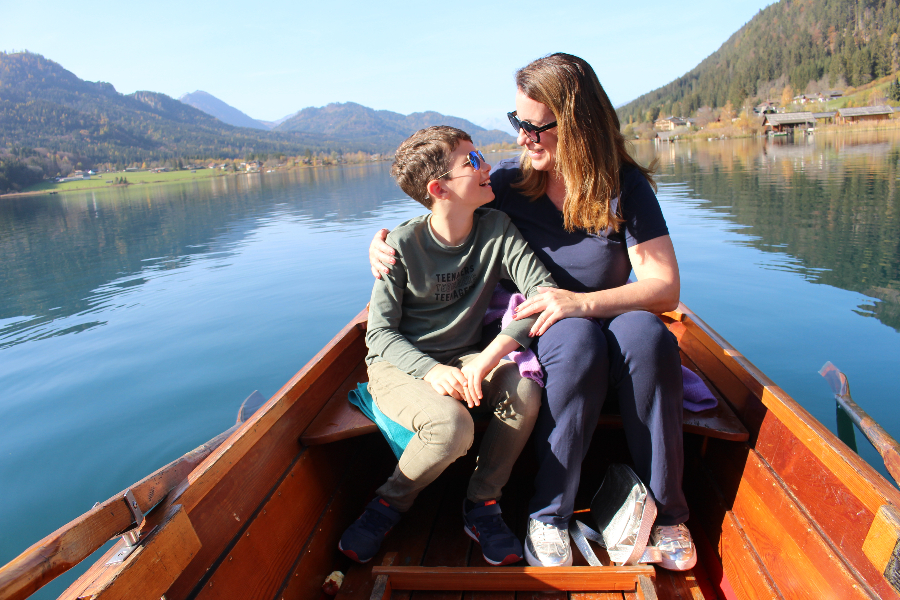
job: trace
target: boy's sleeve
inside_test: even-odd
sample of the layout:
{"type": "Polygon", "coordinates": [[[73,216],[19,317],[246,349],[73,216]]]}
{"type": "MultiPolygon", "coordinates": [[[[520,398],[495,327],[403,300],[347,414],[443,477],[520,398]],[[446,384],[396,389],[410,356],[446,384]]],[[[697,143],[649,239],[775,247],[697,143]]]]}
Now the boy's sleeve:
{"type": "Polygon", "coordinates": [[[387,275],[382,273],[382,279],[376,280],[370,301],[366,341],[369,350],[373,352],[399,369],[413,376],[422,379],[439,362],[417,349],[399,330],[402,313],[403,294],[406,282],[406,271],[401,257],[387,275]]]}
{"type": "MultiPolygon", "coordinates": [[[[504,249],[503,264],[509,277],[524,294],[528,298],[537,293],[537,287],[548,287],[557,288],[558,286],[546,268],[533,252],[515,225],[509,222],[504,237],[504,249]]],[[[527,335],[539,315],[534,315],[523,319],[511,321],[500,333],[507,335],[515,340],[524,348],[528,348],[533,340],[527,335]]]]}

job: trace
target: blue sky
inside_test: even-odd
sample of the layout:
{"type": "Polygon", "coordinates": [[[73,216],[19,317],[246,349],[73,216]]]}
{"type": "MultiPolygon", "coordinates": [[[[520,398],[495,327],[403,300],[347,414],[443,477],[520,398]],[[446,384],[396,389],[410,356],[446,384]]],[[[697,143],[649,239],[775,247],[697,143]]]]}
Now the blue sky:
{"type": "Polygon", "coordinates": [[[616,2],[575,1],[482,3],[476,2],[359,2],[338,0],[249,2],[93,2],[84,9],[60,0],[0,0],[0,50],[30,50],[55,61],[82,79],[107,81],[123,94],[146,89],[176,96],[202,89],[257,119],[275,120],[307,107],[347,101],[403,113],[431,110],[505,128],[505,112],[513,109],[515,70],[534,59],[557,50],[579,55],[591,63],[616,106],[665,84],[695,67],[771,0],[732,0],[726,4],[711,0],[616,2]]]}

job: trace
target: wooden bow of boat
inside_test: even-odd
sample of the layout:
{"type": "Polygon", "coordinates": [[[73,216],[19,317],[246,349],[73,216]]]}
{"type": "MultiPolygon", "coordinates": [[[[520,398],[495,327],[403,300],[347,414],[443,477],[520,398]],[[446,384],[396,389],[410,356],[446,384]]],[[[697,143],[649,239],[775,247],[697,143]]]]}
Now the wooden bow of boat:
{"type": "MultiPolygon", "coordinates": [[[[324,577],[336,568],[347,572],[339,597],[348,600],[369,598],[377,576],[403,582],[429,568],[447,578],[446,567],[466,568],[456,574],[468,577],[485,566],[465,535],[457,511],[471,459],[461,459],[428,488],[388,538],[382,552],[368,565],[355,565],[336,551],[337,539],[395,464],[389,449],[366,421],[346,408],[346,393],[365,377],[365,311],[355,318],[273,397],[198,464],[173,476],[181,479],[141,524],[138,548],[120,564],[106,564],[124,543],[118,543],[63,594],[62,598],[319,598],[324,577]],[[397,561],[387,570],[372,570],[392,551],[397,561]]],[[[684,364],[702,376],[724,403],[716,418],[701,414],[685,431],[685,488],[691,508],[690,527],[700,551],[699,566],[691,572],[678,574],[641,567],[654,575],[660,597],[727,598],[900,598],[897,570],[900,559],[900,493],[683,305],[662,317],[679,341],[684,364]]],[[[62,546],[31,549],[0,571],[0,598],[23,598],[84,553],[72,552],[72,542],[62,539],[62,546]]],[[[581,508],[586,507],[607,463],[628,460],[623,433],[617,429],[604,429],[594,440],[582,474],[581,508]]],[[[506,516],[523,532],[533,461],[525,451],[501,501],[506,516]]],[[[128,528],[132,520],[124,503],[116,499],[101,512],[115,511],[114,533],[128,528]]],[[[634,577],[623,589],[596,584],[608,599],[641,594],[634,577]]],[[[515,570],[490,589],[510,589],[491,598],[515,599],[515,570]]],[[[612,581],[611,570],[595,569],[597,582],[612,581]]],[[[446,598],[427,592],[416,592],[416,598],[446,598]]],[[[550,583],[548,588],[564,590],[564,584],[550,583]]],[[[142,508],[151,503],[135,494],[142,508]]]]}

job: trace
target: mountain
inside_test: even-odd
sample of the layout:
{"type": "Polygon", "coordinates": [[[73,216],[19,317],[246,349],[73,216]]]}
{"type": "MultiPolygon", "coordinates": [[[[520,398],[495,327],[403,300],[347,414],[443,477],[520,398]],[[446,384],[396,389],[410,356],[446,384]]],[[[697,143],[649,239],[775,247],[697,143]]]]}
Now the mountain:
{"type": "Polygon", "coordinates": [[[63,152],[72,155],[86,167],[98,163],[129,163],[183,157],[209,158],[246,156],[250,154],[299,154],[308,149],[316,151],[347,150],[373,151],[370,146],[316,134],[294,133],[286,134],[230,126],[193,107],[156,92],[141,91],[128,95],[119,94],[109,83],[83,81],[56,63],[35,53],[0,53],[0,153],[5,148],[40,148],[51,154],[63,152]]]}
{"type": "Polygon", "coordinates": [[[210,94],[201,90],[181,96],[178,100],[210,115],[231,126],[266,130],[272,129],[263,122],[254,119],[210,94]]]}
{"type": "Polygon", "coordinates": [[[831,87],[844,82],[857,86],[900,70],[900,7],[897,0],[782,0],[763,9],[724,43],[718,50],[685,75],[662,87],[652,91],[617,109],[622,123],[654,120],[659,114],[690,115],[703,106],[720,107],[729,102],[736,108],[748,101],[755,103],[757,99],[779,98],[787,84],[795,95],[813,87],[831,87]]]}
{"type": "Polygon", "coordinates": [[[407,115],[385,110],[376,110],[352,102],[328,104],[324,107],[310,107],[302,110],[275,127],[272,131],[281,132],[297,132],[316,133],[339,139],[352,139],[358,142],[395,148],[410,135],[419,129],[433,125],[443,124],[456,127],[469,133],[477,145],[483,145],[499,143],[515,143],[515,136],[499,130],[487,130],[464,119],[448,116],[435,112],[423,112],[407,115]]]}

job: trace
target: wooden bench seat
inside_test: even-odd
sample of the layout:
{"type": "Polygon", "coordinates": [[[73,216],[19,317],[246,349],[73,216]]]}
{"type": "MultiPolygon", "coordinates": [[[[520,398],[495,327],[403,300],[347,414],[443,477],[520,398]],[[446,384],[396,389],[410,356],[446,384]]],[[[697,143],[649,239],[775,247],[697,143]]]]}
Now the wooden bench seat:
{"type": "MultiPolygon", "coordinates": [[[[333,442],[378,431],[377,426],[347,400],[348,393],[357,387],[357,383],[367,381],[366,365],[362,361],[335,392],[321,411],[300,437],[301,443],[308,446],[333,442]]],[[[714,388],[704,379],[706,384],[719,400],[717,407],[698,413],[684,411],[684,431],[704,436],[732,441],[746,441],[749,437],[748,431],[714,388]]],[[[622,426],[621,416],[613,414],[602,414],[598,426],[604,428],[617,428],[622,426]]],[[[692,364],[683,356],[684,365],[691,369],[692,364]]],[[[482,422],[480,426],[485,427],[487,422],[482,422]]]]}

